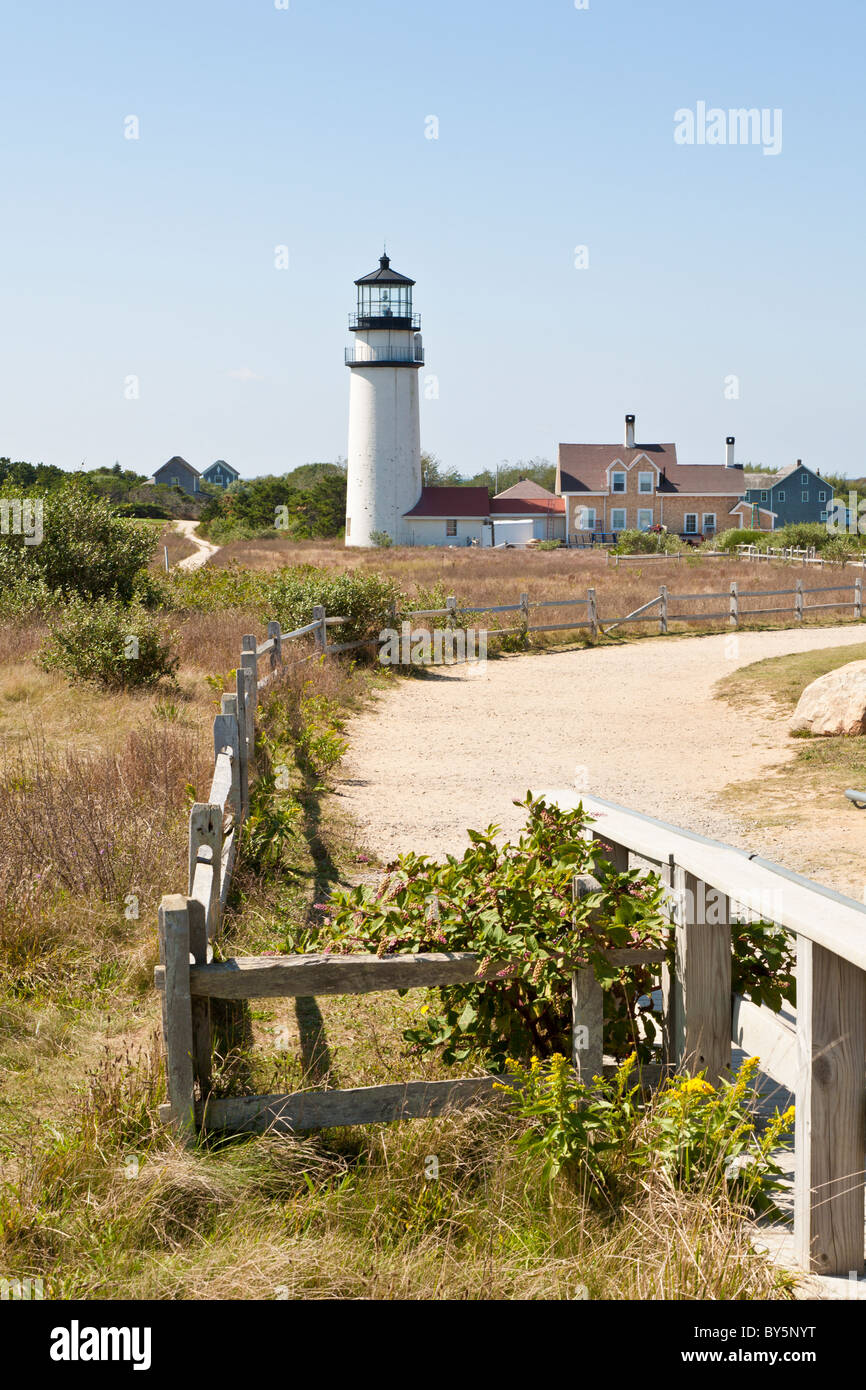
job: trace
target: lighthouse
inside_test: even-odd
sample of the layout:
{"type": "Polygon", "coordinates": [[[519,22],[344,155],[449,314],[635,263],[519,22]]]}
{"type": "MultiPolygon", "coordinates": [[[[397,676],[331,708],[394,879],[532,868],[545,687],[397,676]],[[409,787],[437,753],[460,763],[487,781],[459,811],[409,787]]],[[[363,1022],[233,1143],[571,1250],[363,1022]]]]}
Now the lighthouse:
{"type": "Polygon", "coordinates": [[[347,546],[374,546],[378,536],[387,535],[395,545],[408,543],[410,533],[403,516],[418,502],[422,491],[418,370],[424,361],[419,315],[412,313],[412,291],[415,281],[393,269],[386,253],[381,256],[378,269],[357,280],[356,308],[349,321],[355,344],[346,350],[345,361],[350,370],[347,497],[345,541],[347,546]]]}

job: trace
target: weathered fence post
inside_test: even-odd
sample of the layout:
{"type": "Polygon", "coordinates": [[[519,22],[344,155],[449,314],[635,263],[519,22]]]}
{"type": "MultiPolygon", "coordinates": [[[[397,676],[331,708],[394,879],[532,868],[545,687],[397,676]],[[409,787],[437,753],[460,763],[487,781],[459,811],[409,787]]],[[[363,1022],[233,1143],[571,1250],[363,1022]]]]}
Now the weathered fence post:
{"type": "Polygon", "coordinates": [[[661,585],[659,593],[660,599],[659,634],[666,634],[668,630],[667,615],[668,591],[667,586],[661,585]]]}
{"type": "Polygon", "coordinates": [[[163,967],[163,1032],[166,1060],[166,1077],[172,1122],[182,1135],[190,1137],[195,1131],[192,1016],[190,990],[190,931],[187,899],[180,895],[169,895],[162,898],[159,910],[159,933],[160,955],[163,967]]]}
{"type": "Polygon", "coordinates": [[[665,875],[673,895],[672,918],[675,928],[675,965],[673,971],[665,967],[663,978],[668,1060],[692,1074],[703,1072],[712,1085],[729,1074],[731,1054],[731,940],[729,899],[698,879],[671,862],[665,875]]]}
{"type": "MultiPolygon", "coordinates": [[[[198,1084],[201,1100],[205,1101],[211,1085],[212,1043],[211,1014],[211,1002],[209,998],[193,997],[191,1001],[193,1077],[198,1084]]],[[[208,965],[208,933],[204,907],[198,900],[190,898],[187,903],[188,909],[190,953],[195,964],[208,965]]]]}
{"type": "Polygon", "coordinates": [[[523,636],[524,644],[528,646],[529,642],[529,620],[530,616],[529,609],[529,597],[528,593],[521,593],[519,601],[521,613],[521,624],[523,628],[523,636]]]}
{"type": "Polygon", "coordinates": [[[854,589],[855,593],[854,604],[854,615],[857,620],[862,619],[862,578],[859,577],[854,580],[854,589]]]}
{"type": "MultiPolygon", "coordinates": [[[[580,1081],[586,1084],[592,1079],[603,1075],[603,991],[590,964],[572,973],[572,1063],[580,1081]]],[[[581,874],[573,878],[573,898],[576,903],[600,887],[599,881],[589,874],[581,874]]]]}
{"type": "Polygon", "coordinates": [[[457,603],[456,596],[452,595],[447,597],[446,602],[447,615],[446,620],[448,628],[452,628],[456,627],[456,622],[457,616],[456,611],[457,603]]]}
{"type": "Polygon", "coordinates": [[[737,628],[739,619],[739,598],[737,581],[731,581],[730,586],[729,615],[729,620],[731,627],[737,628]]]}
{"type": "MultiPolygon", "coordinates": [[[[218,737],[224,740],[223,747],[228,746],[232,747],[234,755],[232,763],[232,806],[238,821],[245,814],[248,804],[248,771],[246,757],[246,741],[242,719],[242,711],[243,705],[238,693],[225,693],[221,699],[221,715],[215,720],[214,729],[215,743],[218,737]]],[[[238,678],[239,691],[241,678],[238,678]]]]}
{"type": "Polygon", "coordinates": [[[826,1275],[846,1276],[854,1269],[860,1278],[864,1257],[864,1133],[866,1129],[866,1090],[863,1073],[866,1066],[866,973],[821,946],[797,936],[797,1046],[798,1072],[796,1089],[794,1222],[796,1255],[804,1268],[826,1275]]]}
{"type": "Polygon", "coordinates": [[[319,605],[315,605],[312,611],[312,622],[319,624],[314,634],[317,652],[323,655],[326,655],[327,639],[326,615],[324,606],[319,605]]]}
{"type": "Polygon", "coordinates": [[[239,665],[236,671],[236,687],[237,719],[239,735],[239,753],[241,801],[241,810],[244,815],[249,807],[249,740],[247,732],[248,720],[248,712],[246,694],[246,672],[243,666],[239,665]]]}
{"type": "Polygon", "coordinates": [[[242,642],[241,665],[245,711],[245,731],[247,746],[247,758],[248,770],[254,766],[256,729],[256,712],[258,701],[258,661],[256,653],[256,640],[254,634],[243,635],[242,642]]]}
{"type": "Polygon", "coordinates": [[[273,646],[270,653],[270,666],[272,671],[283,665],[282,652],[281,624],[277,621],[273,620],[268,622],[267,629],[267,633],[268,639],[273,639],[273,646]]]}
{"type": "Polygon", "coordinates": [[[804,605],[803,582],[801,578],[797,578],[795,582],[795,618],[797,622],[802,622],[804,613],[804,605]]]}
{"type": "Polygon", "coordinates": [[[596,597],[596,592],[594,588],[587,588],[587,607],[588,619],[590,624],[592,639],[598,638],[598,623],[596,597]]]}
{"type": "Polygon", "coordinates": [[[188,892],[191,897],[194,893],[196,870],[199,864],[210,865],[212,870],[208,903],[202,903],[206,913],[206,925],[208,934],[212,938],[218,930],[220,915],[221,866],[223,835],[222,826],[223,814],[220,805],[205,803],[194,803],[190,811],[189,828],[189,861],[188,892]],[[210,858],[202,857],[202,849],[210,850],[210,858]]]}

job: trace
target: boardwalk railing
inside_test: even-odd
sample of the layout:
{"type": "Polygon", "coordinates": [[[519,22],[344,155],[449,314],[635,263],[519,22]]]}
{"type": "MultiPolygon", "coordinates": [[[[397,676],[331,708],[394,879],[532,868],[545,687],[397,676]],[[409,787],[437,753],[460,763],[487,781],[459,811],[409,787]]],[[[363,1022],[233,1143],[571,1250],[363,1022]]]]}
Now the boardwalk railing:
{"type": "Polygon", "coordinates": [[[806,1269],[829,1275],[861,1274],[864,1260],[864,1156],[866,1149],[866,906],[753,855],[593,797],[569,791],[543,793],[565,810],[582,803],[595,819],[591,834],[603,843],[605,856],[622,871],[638,860],[658,868],[672,891],[676,965],[662,974],[667,1053],[689,1071],[706,1071],[711,1080],[730,1065],[732,1043],[761,1057],[764,1071],[795,1095],[795,1243],[798,1261],[806,1269]],[[745,913],[783,928],[797,940],[797,1004],[795,1025],[746,999],[737,999],[731,1014],[731,924],[745,913]],[[701,911],[711,896],[715,912],[701,911]]]}

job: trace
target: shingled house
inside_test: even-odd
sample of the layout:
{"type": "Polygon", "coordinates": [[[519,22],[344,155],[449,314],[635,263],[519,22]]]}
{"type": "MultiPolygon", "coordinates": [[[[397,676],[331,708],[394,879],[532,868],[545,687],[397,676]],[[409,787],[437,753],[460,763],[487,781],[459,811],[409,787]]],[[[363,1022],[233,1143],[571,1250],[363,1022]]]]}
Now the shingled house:
{"type": "Polygon", "coordinates": [[[749,472],[745,474],[746,500],[756,506],[770,509],[775,517],[775,528],[796,522],[825,523],[834,495],[833,487],[820,474],[807,467],[798,459],[795,465],[776,473],[759,473],[749,472]]]}
{"type": "Polygon", "coordinates": [[[580,544],[628,530],[648,530],[658,525],[686,539],[709,538],[723,531],[755,524],[761,529],[773,530],[773,514],[769,507],[752,507],[746,500],[746,486],[743,469],[733,461],[734,437],[726,439],[725,462],[719,465],[683,465],[678,462],[674,443],[637,444],[634,436],[635,416],[626,414],[624,444],[559,444],[555,492],[565,500],[568,543],[580,544]]]}
{"type": "Polygon", "coordinates": [[[200,491],[199,481],[201,476],[198,470],[188,463],[181,456],[174,456],[160,467],[148,481],[155,484],[177,485],[191,495],[198,496],[200,491]]]}

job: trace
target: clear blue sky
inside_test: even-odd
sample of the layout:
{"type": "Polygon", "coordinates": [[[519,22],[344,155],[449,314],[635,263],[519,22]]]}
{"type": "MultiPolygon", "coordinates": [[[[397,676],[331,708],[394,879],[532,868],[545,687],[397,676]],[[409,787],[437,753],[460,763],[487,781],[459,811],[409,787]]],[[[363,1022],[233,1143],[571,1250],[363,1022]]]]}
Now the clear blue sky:
{"type": "Polygon", "coordinates": [[[356,277],[374,268],[385,237],[395,267],[415,278],[428,361],[440,398],[422,403],[422,444],[464,472],[538,454],[554,459],[556,442],[620,440],[624,412],[637,412],[639,441],[676,441],[681,462],[721,462],[725,434],[736,435],[738,460],[866,473],[859,437],[863,413],[864,105],[862,70],[866,21],[862,0],[654,0],[591,0],[587,11],[568,0],[415,0],[290,0],[286,11],[265,0],[150,0],[145,4],[8,0],[0,12],[3,69],[0,171],[3,205],[0,265],[0,454],[70,467],[120,463],[148,473],[176,451],[200,468],[223,456],[247,477],[345,453],[349,378],[342,360],[356,277]],[[697,105],[782,109],[783,147],[776,157],[752,146],[675,145],[673,112],[697,105]],[[289,271],[274,268],[274,246],[289,246],[289,271]],[[589,269],[574,269],[574,246],[589,246],[589,269]],[[740,399],[724,399],[727,375],[739,376],[740,399]],[[124,380],[139,377],[140,399],[124,399],[124,380]],[[124,119],[138,117],[140,139],[124,139],[124,119]],[[439,117],[439,140],[425,139],[427,116],[439,117]]]}

